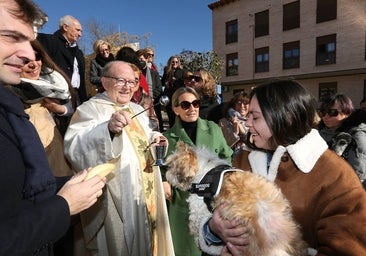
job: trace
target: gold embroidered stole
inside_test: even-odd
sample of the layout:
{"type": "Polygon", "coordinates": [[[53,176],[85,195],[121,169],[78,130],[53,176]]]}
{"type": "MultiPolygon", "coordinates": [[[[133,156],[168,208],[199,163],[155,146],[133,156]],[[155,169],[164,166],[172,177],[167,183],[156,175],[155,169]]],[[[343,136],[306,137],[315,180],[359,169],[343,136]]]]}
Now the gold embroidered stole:
{"type": "MultiPolygon", "coordinates": [[[[149,147],[149,141],[140,123],[137,118],[133,118],[131,123],[123,128],[123,132],[125,132],[131,141],[136,155],[139,161],[140,170],[142,170],[141,175],[146,206],[148,211],[153,250],[153,255],[157,255],[157,246],[158,239],[156,229],[157,210],[157,205],[156,186],[154,177],[153,166],[154,160],[151,154],[149,147]]],[[[133,113],[133,111],[129,108],[127,109],[123,108],[123,110],[133,113]]]]}

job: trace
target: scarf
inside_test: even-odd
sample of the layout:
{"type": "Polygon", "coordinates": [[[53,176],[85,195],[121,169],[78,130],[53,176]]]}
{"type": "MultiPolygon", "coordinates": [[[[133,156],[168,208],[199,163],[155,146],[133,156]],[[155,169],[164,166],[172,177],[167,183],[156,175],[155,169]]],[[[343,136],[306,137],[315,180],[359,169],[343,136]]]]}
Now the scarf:
{"type": "Polygon", "coordinates": [[[98,64],[102,67],[103,67],[109,62],[113,60],[114,60],[114,58],[113,54],[110,53],[108,57],[106,58],[98,54],[96,55],[95,59],[98,64]]]}
{"type": "Polygon", "coordinates": [[[146,75],[145,73],[146,81],[149,89],[149,93],[152,97],[153,95],[153,83],[150,69],[148,68],[146,68],[146,75]]]}
{"type": "Polygon", "coordinates": [[[24,112],[23,105],[19,98],[9,90],[5,89],[3,85],[0,85],[0,106],[4,111],[7,119],[14,132],[15,136],[18,140],[18,145],[19,149],[22,154],[24,163],[26,170],[26,174],[23,191],[25,200],[26,199],[38,202],[48,198],[56,193],[56,181],[51,171],[41,142],[39,138],[38,134],[33,125],[29,122],[28,117],[24,112]]]}
{"type": "Polygon", "coordinates": [[[67,82],[63,76],[59,72],[55,71],[50,72],[52,73],[41,75],[38,80],[33,79],[21,78],[21,83],[16,85],[9,86],[10,89],[18,95],[22,101],[28,104],[32,104],[40,101],[45,97],[58,99],[63,100],[68,100],[71,98],[67,82]]]}

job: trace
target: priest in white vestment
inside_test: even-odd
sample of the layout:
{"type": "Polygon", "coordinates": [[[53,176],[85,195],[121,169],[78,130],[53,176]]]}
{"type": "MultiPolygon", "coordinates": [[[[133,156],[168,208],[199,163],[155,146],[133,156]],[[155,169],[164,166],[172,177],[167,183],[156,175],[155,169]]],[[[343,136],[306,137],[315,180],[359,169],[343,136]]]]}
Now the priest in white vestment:
{"type": "MultiPolygon", "coordinates": [[[[116,169],[108,179],[105,192],[95,205],[81,214],[83,255],[104,256],[147,256],[174,255],[159,167],[154,166],[154,160],[151,155],[150,148],[164,138],[162,134],[151,130],[148,117],[144,114],[134,115],[144,110],[140,105],[130,102],[132,95],[138,88],[138,78],[129,63],[118,61],[112,61],[103,68],[101,81],[106,91],[98,94],[79,106],[73,116],[65,136],[64,146],[66,155],[76,170],[80,170],[98,165],[103,163],[112,162],[116,164],[116,169]]],[[[81,246],[77,241],[77,246],[81,246]]]]}

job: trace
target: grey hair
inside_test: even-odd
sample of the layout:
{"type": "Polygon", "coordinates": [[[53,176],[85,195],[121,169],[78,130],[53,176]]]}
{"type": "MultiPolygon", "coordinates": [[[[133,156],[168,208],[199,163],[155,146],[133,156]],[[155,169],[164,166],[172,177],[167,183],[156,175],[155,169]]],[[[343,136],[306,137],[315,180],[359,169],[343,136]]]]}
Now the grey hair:
{"type": "Polygon", "coordinates": [[[66,25],[71,26],[76,19],[77,21],[77,19],[70,15],[66,15],[62,17],[61,17],[59,21],[59,27],[60,29],[64,26],[62,25],[66,25]]]}

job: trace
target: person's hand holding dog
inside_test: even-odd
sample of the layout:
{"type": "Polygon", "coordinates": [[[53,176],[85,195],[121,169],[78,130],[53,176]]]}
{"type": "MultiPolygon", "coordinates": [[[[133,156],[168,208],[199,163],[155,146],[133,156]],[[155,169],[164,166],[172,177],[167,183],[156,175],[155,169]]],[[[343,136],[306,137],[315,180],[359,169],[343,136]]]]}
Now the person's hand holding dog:
{"type": "Polygon", "coordinates": [[[230,221],[222,219],[220,212],[225,210],[225,204],[220,204],[215,210],[208,224],[211,231],[223,241],[226,243],[221,253],[222,256],[231,255],[235,256],[238,255],[243,255],[243,253],[247,251],[247,247],[249,243],[249,235],[250,237],[249,230],[245,224],[238,221],[239,220],[234,220],[230,221]]]}
{"type": "Polygon", "coordinates": [[[172,191],[171,186],[168,182],[164,181],[163,184],[164,193],[165,197],[166,200],[171,201],[172,191]]]}

